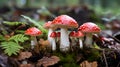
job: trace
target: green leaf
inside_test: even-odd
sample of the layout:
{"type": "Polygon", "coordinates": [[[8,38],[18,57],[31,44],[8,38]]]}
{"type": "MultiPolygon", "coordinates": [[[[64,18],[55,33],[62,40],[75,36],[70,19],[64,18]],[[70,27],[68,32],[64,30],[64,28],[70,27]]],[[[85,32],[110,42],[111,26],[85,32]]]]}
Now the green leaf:
{"type": "Polygon", "coordinates": [[[25,31],[23,30],[16,30],[16,33],[19,33],[24,34],[25,31]]]}
{"type": "Polygon", "coordinates": [[[25,22],[15,22],[5,21],[2,23],[12,26],[23,24],[25,24],[25,22]]]}
{"type": "Polygon", "coordinates": [[[23,49],[23,47],[22,47],[15,42],[9,41],[11,42],[4,42],[0,43],[3,45],[1,45],[4,50],[5,53],[9,56],[13,55],[17,55],[17,53],[21,50],[19,49],[23,49]]]}
{"type": "Polygon", "coordinates": [[[93,48],[100,49],[101,49],[95,42],[93,46],[95,47],[93,48]]]}
{"type": "Polygon", "coordinates": [[[21,15],[21,16],[29,21],[39,28],[41,31],[46,32],[47,32],[47,30],[43,28],[43,26],[29,17],[24,15],[21,15]]]}
{"type": "Polygon", "coordinates": [[[22,34],[18,34],[13,36],[8,40],[12,40],[16,42],[16,43],[20,42],[24,42],[29,39],[29,38],[25,36],[22,34]]]}

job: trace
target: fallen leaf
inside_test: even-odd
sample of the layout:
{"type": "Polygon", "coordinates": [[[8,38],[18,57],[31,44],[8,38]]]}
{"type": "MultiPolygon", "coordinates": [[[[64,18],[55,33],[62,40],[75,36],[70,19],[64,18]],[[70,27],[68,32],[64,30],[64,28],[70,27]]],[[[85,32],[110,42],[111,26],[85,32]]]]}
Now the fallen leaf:
{"type": "Polygon", "coordinates": [[[92,62],[84,61],[80,64],[80,67],[97,67],[98,66],[96,61],[92,62]]]}
{"type": "Polygon", "coordinates": [[[38,60],[37,67],[42,67],[40,66],[47,67],[53,65],[59,62],[60,61],[59,57],[55,56],[50,56],[52,57],[43,57],[42,59],[38,60]]]}
{"type": "Polygon", "coordinates": [[[20,67],[35,67],[31,64],[21,64],[20,67]]]}
{"type": "Polygon", "coordinates": [[[50,42],[48,40],[40,39],[39,41],[40,45],[45,47],[50,45],[50,42]]]}
{"type": "Polygon", "coordinates": [[[27,51],[23,52],[20,52],[19,57],[18,55],[18,60],[22,60],[28,58],[32,56],[32,53],[27,51]]]}

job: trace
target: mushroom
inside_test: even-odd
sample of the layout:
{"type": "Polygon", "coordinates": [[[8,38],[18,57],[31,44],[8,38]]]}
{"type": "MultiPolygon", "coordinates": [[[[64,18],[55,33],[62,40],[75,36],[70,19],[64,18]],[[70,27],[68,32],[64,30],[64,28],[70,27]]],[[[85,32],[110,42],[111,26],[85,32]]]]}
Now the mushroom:
{"type": "Polygon", "coordinates": [[[69,38],[70,36],[72,46],[75,46],[76,44],[76,33],[77,32],[73,31],[69,33],[69,38]]]}
{"type": "Polygon", "coordinates": [[[52,25],[54,27],[60,28],[61,30],[60,43],[60,50],[63,51],[68,51],[70,47],[69,45],[70,45],[68,33],[68,28],[77,28],[78,26],[78,24],[74,19],[67,15],[61,15],[57,17],[53,20],[52,25]]]}
{"type": "Polygon", "coordinates": [[[87,22],[85,23],[78,28],[78,32],[79,31],[83,32],[86,36],[84,43],[86,47],[92,47],[92,41],[93,43],[92,38],[92,34],[95,34],[100,32],[100,28],[94,23],[90,22],[87,22]]]}
{"type": "Polygon", "coordinates": [[[83,48],[83,44],[82,40],[84,36],[84,35],[81,31],[77,31],[79,32],[76,32],[76,37],[79,38],[79,47],[82,48],[83,48]]]}
{"type": "Polygon", "coordinates": [[[53,39],[51,43],[52,45],[52,49],[53,51],[56,50],[56,43],[55,38],[57,37],[57,33],[56,32],[52,32],[50,36],[52,39],[53,37],[53,39]]]}
{"type": "Polygon", "coordinates": [[[55,42],[54,44],[55,39],[52,37],[50,37],[50,36],[54,29],[53,30],[53,26],[52,28],[51,25],[52,21],[48,21],[48,22],[44,24],[44,28],[48,29],[48,41],[49,41],[53,51],[56,50],[55,47],[55,42]]]}
{"type": "Polygon", "coordinates": [[[35,27],[30,27],[32,28],[28,28],[25,32],[26,35],[30,35],[31,37],[31,49],[33,49],[35,45],[39,44],[37,42],[36,36],[38,36],[42,34],[42,32],[38,29],[35,27]]]}

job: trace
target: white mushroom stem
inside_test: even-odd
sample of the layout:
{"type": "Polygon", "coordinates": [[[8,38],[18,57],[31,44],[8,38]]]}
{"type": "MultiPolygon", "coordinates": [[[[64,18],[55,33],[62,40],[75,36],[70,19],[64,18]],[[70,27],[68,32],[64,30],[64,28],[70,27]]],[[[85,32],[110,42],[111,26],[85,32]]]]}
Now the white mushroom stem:
{"type": "Polygon", "coordinates": [[[34,49],[34,46],[38,44],[37,41],[36,36],[31,36],[31,49],[34,49]]]}
{"type": "Polygon", "coordinates": [[[76,45],[76,41],[75,37],[70,37],[72,46],[75,46],[76,45]]]}
{"type": "Polygon", "coordinates": [[[92,47],[92,40],[93,42],[92,38],[92,34],[91,33],[87,33],[86,36],[85,42],[84,43],[86,47],[92,47]]]}
{"type": "Polygon", "coordinates": [[[56,43],[55,38],[50,38],[52,39],[51,42],[52,46],[52,50],[55,51],[56,49],[56,43]]]}
{"type": "Polygon", "coordinates": [[[50,36],[53,31],[52,28],[49,28],[48,33],[48,39],[50,42],[51,38],[50,36]]]}
{"type": "Polygon", "coordinates": [[[82,50],[83,46],[82,38],[79,38],[79,46],[82,50]]]}
{"type": "Polygon", "coordinates": [[[51,33],[53,32],[52,28],[49,28],[48,35],[48,40],[50,43],[53,51],[56,50],[56,43],[55,38],[50,37],[51,33]]]}
{"type": "Polygon", "coordinates": [[[69,39],[68,32],[66,28],[61,28],[61,32],[60,41],[60,49],[61,51],[65,51],[69,50],[70,46],[69,47],[70,44],[69,39]]]}

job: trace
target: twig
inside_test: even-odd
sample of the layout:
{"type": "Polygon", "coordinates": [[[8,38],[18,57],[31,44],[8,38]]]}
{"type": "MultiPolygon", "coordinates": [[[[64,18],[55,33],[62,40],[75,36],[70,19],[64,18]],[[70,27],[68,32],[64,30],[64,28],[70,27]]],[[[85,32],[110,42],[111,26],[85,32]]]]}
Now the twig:
{"type": "Polygon", "coordinates": [[[103,57],[105,61],[106,67],[108,67],[107,58],[106,60],[105,51],[103,48],[103,57]]]}

